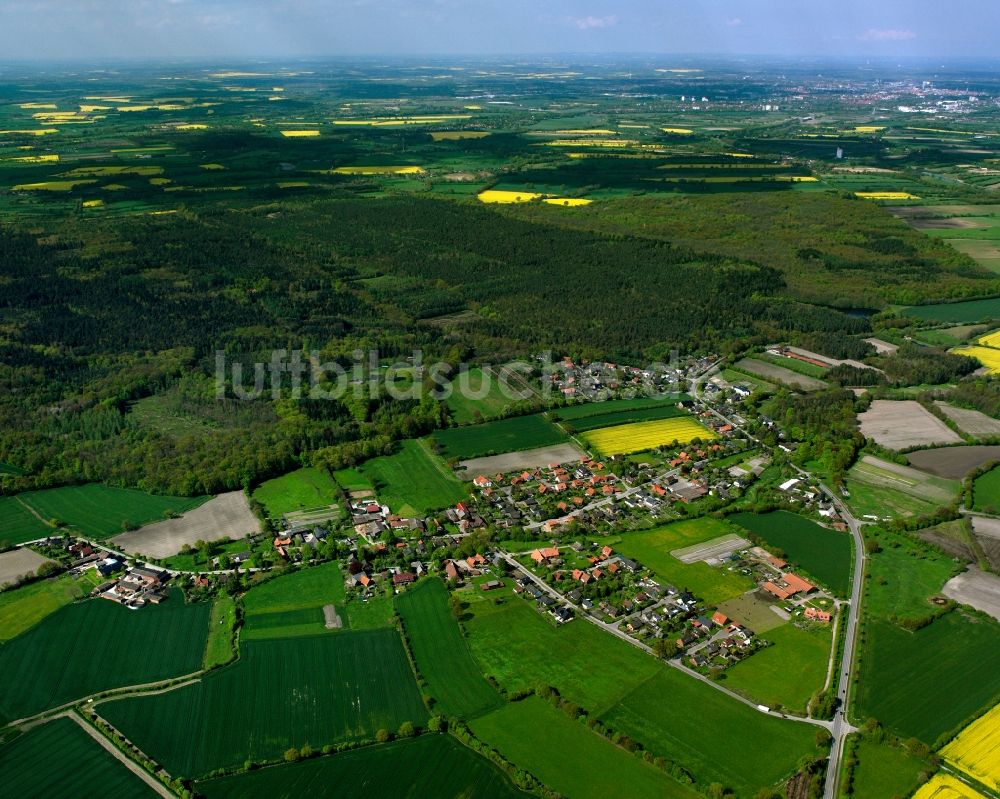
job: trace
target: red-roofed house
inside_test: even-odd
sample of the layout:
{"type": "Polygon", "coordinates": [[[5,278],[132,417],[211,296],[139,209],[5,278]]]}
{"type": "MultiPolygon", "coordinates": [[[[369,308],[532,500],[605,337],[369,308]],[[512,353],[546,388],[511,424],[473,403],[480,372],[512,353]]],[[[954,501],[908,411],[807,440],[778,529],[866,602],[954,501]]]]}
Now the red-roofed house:
{"type": "Polygon", "coordinates": [[[712,622],[720,626],[725,626],[728,622],[728,617],[720,611],[716,611],[711,618],[712,622]]]}

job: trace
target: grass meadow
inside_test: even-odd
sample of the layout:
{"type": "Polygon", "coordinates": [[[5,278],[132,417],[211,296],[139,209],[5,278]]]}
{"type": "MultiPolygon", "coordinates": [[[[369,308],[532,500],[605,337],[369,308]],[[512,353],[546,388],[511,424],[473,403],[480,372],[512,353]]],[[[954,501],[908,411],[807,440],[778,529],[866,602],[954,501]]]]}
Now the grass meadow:
{"type": "Polygon", "coordinates": [[[12,591],[0,593],[0,643],[13,639],[65,605],[84,597],[97,584],[92,571],[77,579],[65,575],[35,582],[12,591]]]}
{"type": "Polygon", "coordinates": [[[315,467],[304,467],[283,476],[266,481],[253,491],[252,497],[260,502],[272,519],[278,520],[286,513],[331,505],[337,500],[339,493],[337,485],[325,470],[315,467]]]}
{"type": "Polygon", "coordinates": [[[727,522],[706,518],[676,522],[646,531],[624,534],[614,546],[617,550],[652,570],[659,579],[680,589],[687,589],[711,605],[716,605],[754,588],[754,581],[736,572],[730,572],[722,567],[714,567],[702,562],[687,564],[671,555],[670,551],[698,544],[725,535],[742,531],[727,522]]]}
{"type": "Polygon", "coordinates": [[[812,695],[822,689],[826,678],[832,643],[832,626],[806,629],[787,623],[764,632],[762,636],[771,645],[726,670],[724,682],[725,687],[743,694],[757,702],[773,708],[782,707],[793,712],[804,713],[812,695]]]}
{"type": "Polygon", "coordinates": [[[430,511],[442,509],[468,498],[468,489],[430,449],[429,445],[424,440],[405,440],[397,453],[368,460],[358,470],[369,480],[381,502],[388,504],[393,511],[404,516],[425,514],[430,511]]]}
{"type": "MultiPolygon", "coordinates": [[[[139,490],[114,488],[95,483],[27,492],[15,497],[45,520],[56,520],[79,530],[86,536],[102,540],[124,531],[126,524],[138,526],[165,518],[166,512],[183,513],[196,507],[206,501],[208,497],[185,498],[153,495],[139,490]]],[[[47,529],[38,535],[45,535],[47,529]]]]}
{"type": "Polygon", "coordinates": [[[598,712],[613,706],[634,687],[654,674],[660,668],[656,660],[586,622],[575,621],[558,628],[535,610],[531,604],[505,589],[482,596],[468,594],[465,625],[470,646],[484,674],[494,677],[501,686],[512,692],[532,689],[541,684],[555,686],[563,696],[593,712],[598,712]]]}
{"type": "Polygon", "coordinates": [[[660,770],[625,751],[541,699],[532,697],[509,705],[486,716],[474,720],[471,725],[476,735],[498,750],[510,761],[533,774],[558,793],[578,799],[604,799],[627,794],[632,799],[694,799],[701,794],[675,781],[660,770]]]}
{"type": "Polygon", "coordinates": [[[681,763],[703,786],[715,782],[733,788],[740,797],[751,797],[761,788],[773,785],[794,772],[803,755],[815,753],[815,731],[811,726],[767,716],[667,666],[662,666],[653,677],[638,686],[619,703],[601,716],[602,721],[617,731],[624,732],[654,754],[681,763]]]}
{"type": "Polygon", "coordinates": [[[395,605],[402,619],[419,672],[427,682],[427,691],[435,700],[434,710],[443,714],[468,719],[497,708],[503,703],[501,697],[484,678],[448,605],[448,591],[437,577],[424,580],[396,598],[395,605]]]}

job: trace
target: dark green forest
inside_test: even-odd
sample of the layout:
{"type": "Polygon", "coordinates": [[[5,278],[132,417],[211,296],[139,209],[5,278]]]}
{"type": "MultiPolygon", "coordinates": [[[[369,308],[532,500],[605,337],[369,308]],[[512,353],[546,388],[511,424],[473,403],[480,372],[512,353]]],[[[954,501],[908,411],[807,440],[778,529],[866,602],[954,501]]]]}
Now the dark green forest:
{"type": "MultiPolygon", "coordinates": [[[[355,350],[374,350],[392,360],[423,349],[425,362],[497,361],[541,350],[635,363],[668,357],[670,351],[731,353],[771,340],[829,341],[839,353],[860,355],[854,336],[869,331],[868,319],[804,301],[787,284],[787,269],[747,247],[741,254],[697,250],[689,234],[677,245],[661,234],[575,229],[539,212],[520,216],[472,204],[412,198],[295,201],[240,209],[207,206],[195,213],[83,222],[71,216],[31,231],[5,227],[0,235],[0,260],[4,265],[0,298],[0,460],[22,467],[28,476],[7,478],[12,490],[88,479],[188,495],[237,488],[288,469],[307,457],[339,466],[391,450],[392,442],[447,424],[446,411],[431,396],[418,402],[369,395],[331,402],[268,396],[251,402],[216,400],[212,378],[217,350],[240,362],[268,361],[272,349],[313,350],[346,365],[355,350]],[[150,397],[191,425],[181,431],[148,422],[134,404],[150,397]]],[[[942,281],[957,281],[955,263],[922,266],[942,281]]],[[[712,197],[721,214],[743,201],[712,197]]]]}

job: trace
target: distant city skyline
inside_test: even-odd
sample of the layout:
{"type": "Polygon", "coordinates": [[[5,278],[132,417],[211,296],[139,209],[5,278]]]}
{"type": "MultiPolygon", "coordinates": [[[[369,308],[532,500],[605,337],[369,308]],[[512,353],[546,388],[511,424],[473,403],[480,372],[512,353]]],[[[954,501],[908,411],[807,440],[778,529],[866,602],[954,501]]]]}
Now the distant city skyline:
{"type": "Polygon", "coordinates": [[[932,0],[844,0],[819,4],[810,0],[441,0],[1,0],[0,5],[0,60],[59,59],[316,57],[407,54],[422,55],[636,53],[892,58],[995,58],[1000,18],[995,0],[959,0],[950,4],[932,0]]]}

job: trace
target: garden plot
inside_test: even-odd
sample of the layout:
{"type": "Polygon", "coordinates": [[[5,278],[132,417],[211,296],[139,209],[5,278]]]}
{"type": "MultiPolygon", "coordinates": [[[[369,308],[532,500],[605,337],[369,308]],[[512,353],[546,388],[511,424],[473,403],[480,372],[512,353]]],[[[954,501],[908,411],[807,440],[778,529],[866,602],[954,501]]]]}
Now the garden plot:
{"type": "Polygon", "coordinates": [[[979,411],[956,407],[937,400],[935,403],[947,417],[959,427],[964,433],[978,437],[986,437],[1000,435],[1000,421],[986,415],[979,411]]]}
{"type": "Polygon", "coordinates": [[[928,474],[915,469],[867,455],[850,471],[851,478],[871,485],[894,489],[920,498],[941,503],[951,502],[960,487],[955,483],[928,474]]]}
{"type": "Polygon", "coordinates": [[[1000,577],[983,571],[975,565],[971,565],[968,570],[950,579],[945,585],[942,591],[943,594],[961,604],[968,605],[987,614],[1000,621],[1000,577]]]}
{"type": "Polygon", "coordinates": [[[862,434],[879,444],[893,450],[900,450],[914,447],[958,443],[962,441],[961,437],[917,402],[910,400],[899,401],[887,400],[874,400],[868,410],[857,416],[862,434]]]}
{"type": "Polygon", "coordinates": [[[162,558],[177,554],[185,544],[194,545],[198,540],[209,541],[224,539],[235,540],[260,531],[260,522],[251,511],[245,494],[240,490],[219,495],[176,519],[171,519],[144,526],[138,530],[122,534],[112,539],[113,543],[128,553],[141,554],[147,557],[162,558]]]}

